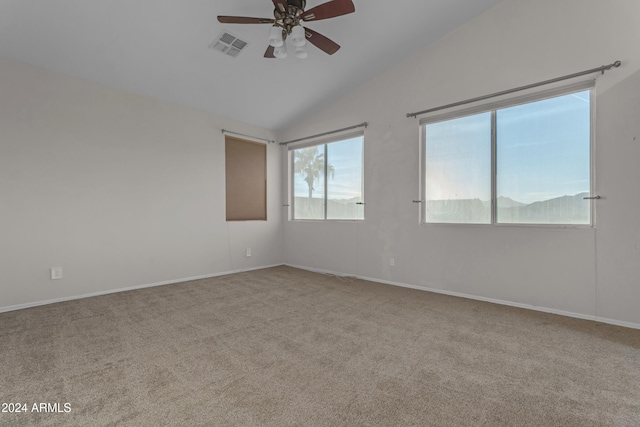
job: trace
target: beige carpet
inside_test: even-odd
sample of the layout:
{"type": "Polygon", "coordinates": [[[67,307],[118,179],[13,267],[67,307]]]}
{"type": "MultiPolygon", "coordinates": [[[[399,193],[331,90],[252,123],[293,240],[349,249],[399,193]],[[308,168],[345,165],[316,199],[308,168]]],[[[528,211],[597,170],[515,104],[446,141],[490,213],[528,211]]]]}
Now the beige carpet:
{"type": "Polygon", "coordinates": [[[28,403],[27,413],[0,413],[1,426],[497,426],[640,426],[640,331],[356,280],[332,277],[285,267],[91,298],[0,314],[0,402],[28,403]],[[58,403],[60,412],[39,413],[32,411],[34,403],[58,403]]]}

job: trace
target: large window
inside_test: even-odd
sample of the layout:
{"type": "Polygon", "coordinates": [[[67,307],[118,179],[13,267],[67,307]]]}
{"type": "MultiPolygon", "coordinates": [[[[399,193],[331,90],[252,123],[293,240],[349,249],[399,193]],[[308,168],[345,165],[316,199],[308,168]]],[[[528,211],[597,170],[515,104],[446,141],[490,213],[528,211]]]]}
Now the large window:
{"type": "Polygon", "coordinates": [[[359,220],[364,219],[363,188],[363,135],[322,144],[291,149],[292,157],[293,220],[359,220]]]}
{"type": "Polygon", "coordinates": [[[439,223],[467,223],[484,224],[499,223],[522,224],[591,224],[591,206],[588,198],[591,190],[591,89],[458,117],[448,117],[444,120],[424,121],[424,222],[439,223]]]}

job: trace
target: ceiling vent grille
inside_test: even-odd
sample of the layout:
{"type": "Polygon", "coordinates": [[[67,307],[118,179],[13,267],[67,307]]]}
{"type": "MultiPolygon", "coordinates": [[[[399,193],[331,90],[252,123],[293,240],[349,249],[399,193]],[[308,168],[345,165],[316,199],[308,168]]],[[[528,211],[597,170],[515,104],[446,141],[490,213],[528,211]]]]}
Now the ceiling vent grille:
{"type": "Polygon", "coordinates": [[[243,49],[249,44],[226,31],[223,31],[219,36],[208,48],[219,51],[228,55],[234,57],[238,56],[243,49]]]}

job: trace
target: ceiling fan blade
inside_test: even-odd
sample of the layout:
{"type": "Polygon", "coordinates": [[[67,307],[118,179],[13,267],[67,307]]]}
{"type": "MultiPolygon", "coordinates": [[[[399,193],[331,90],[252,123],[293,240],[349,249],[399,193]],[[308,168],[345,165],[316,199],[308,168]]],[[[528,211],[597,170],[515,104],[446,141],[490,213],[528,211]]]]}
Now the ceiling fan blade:
{"type": "Polygon", "coordinates": [[[237,16],[218,16],[218,21],[222,23],[241,24],[272,24],[276,21],[274,19],[266,18],[241,17],[237,16]]]}
{"type": "Polygon", "coordinates": [[[304,29],[305,31],[307,40],[314,45],[328,54],[331,55],[338,51],[340,49],[340,45],[339,45],[325,36],[317,32],[305,27],[304,29]]]}
{"type": "Polygon", "coordinates": [[[265,58],[275,58],[274,52],[274,48],[273,46],[269,46],[266,51],[264,55],[265,58]]]}
{"type": "Polygon", "coordinates": [[[273,0],[274,6],[281,12],[286,12],[288,7],[287,0],[273,0]]]}
{"type": "Polygon", "coordinates": [[[305,21],[313,21],[331,18],[355,12],[355,6],[351,0],[333,0],[306,11],[302,15],[302,19],[305,21]]]}

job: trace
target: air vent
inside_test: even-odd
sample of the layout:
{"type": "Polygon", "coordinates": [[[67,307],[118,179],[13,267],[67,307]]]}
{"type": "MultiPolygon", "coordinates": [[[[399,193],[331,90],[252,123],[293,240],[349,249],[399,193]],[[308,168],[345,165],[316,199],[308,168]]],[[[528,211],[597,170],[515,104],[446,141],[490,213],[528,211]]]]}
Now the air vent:
{"type": "Polygon", "coordinates": [[[209,47],[210,48],[224,53],[230,56],[234,57],[238,56],[243,49],[249,44],[226,31],[223,31],[219,36],[209,47]]]}

